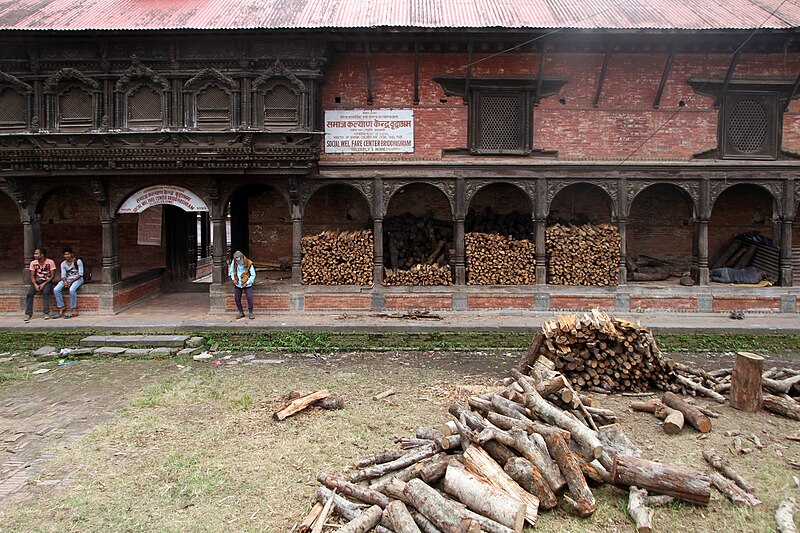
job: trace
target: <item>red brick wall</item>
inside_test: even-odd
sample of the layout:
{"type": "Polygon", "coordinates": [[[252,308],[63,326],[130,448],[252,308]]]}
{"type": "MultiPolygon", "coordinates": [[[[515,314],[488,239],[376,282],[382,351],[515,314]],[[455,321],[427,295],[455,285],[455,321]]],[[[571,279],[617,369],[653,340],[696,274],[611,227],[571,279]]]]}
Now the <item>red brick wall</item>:
{"type": "MultiPolygon", "coordinates": [[[[0,260],[5,265],[2,269],[21,268],[25,265],[24,248],[24,240],[23,227],[20,221],[19,211],[15,203],[7,196],[0,191],[0,240],[3,244],[0,248],[0,260]]],[[[53,254],[49,249],[47,254],[53,254]]]]}
{"type": "Polygon", "coordinates": [[[488,206],[493,214],[506,214],[516,212],[528,214],[532,214],[532,209],[531,204],[525,193],[515,186],[508,184],[494,184],[483,187],[475,194],[470,202],[469,209],[474,210],[476,214],[483,213],[488,206]]]}
{"type": "Polygon", "coordinates": [[[713,264],[717,257],[726,250],[734,236],[738,233],[756,231],[767,237],[773,237],[773,201],[771,195],[760,187],[749,185],[736,185],[724,191],[717,199],[713,207],[709,223],[709,265],[713,264]]]}
{"type": "Polygon", "coordinates": [[[249,218],[249,242],[250,258],[257,262],[278,262],[281,257],[291,260],[292,253],[292,226],[291,215],[286,201],[283,196],[272,188],[267,188],[261,191],[251,193],[248,200],[249,218]]]}
{"type": "Polygon", "coordinates": [[[159,293],[162,286],[162,278],[148,280],[136,285],[120,290],[115,290],[113,298],[113,306],[115,310],[131,304],[143,298],[159,293]]]}
{"type": "Polygon", "coordinates": [[[611,222],[611,201],[607,193],[598,187],[590,184],[579,183],[565,187],[555,195],[551,204],[549,218],[556,222],[562,219],[581,224],[587,220],[595,224],[611,222]]]}
{"type": "Polygon", "coordinates": [[[165,266],[165,238],[162,224],[161,246],[138,245],[138,214],[124,214],[117,217],[118,227],[118,243],[120,264],[122,268],[140,269],[161,267],[165,266]]]}
{"type": "Polygon", "coordinates": [[[627,247],[628,255],[635,259],[641,254],[662,258],[686,266],[691,265],[692,253],[693,229],[691,202],[678,188],[670,185],[657,184],[646,189],[636,196],[630,210],[627,226],[627,247]]]}
{"type": "Polygon", "coordinates": [[[387,208],[386,217],[407,213],[417,216],[425,216],[428,211],[432,211],[435,220],[452,221],[453,217],[449,201],[439,189],[427,184],[410,184],[397,191],[390,199],[387,208]]]}
{"type": "Polygon", "coordinates": [[[74,188],[61,188],[53,192],[44,202],[42,209],[41,231],[42,245],[47,248],[49,256],[59,265],[63,259],[62,248],[68,246],[72,247],[77,257],[84,259],[98,272],[102,264],[102,232],[100,221],[99,209],[94,199],[86,193],[74,188]]]}
{"type": "MultiPolygon", "coordinates": [[[[727,53],[677,54],[661,99],[660,109],[654,109],[653,105],[667,53],[615,53],[611,56],[598,107],[592,105],[604,56],[600,53],[565,53],[555,50],[546,57],[545,76],[569,80],[559,95],[543,99],[534,112],[534,147],[558,151],[560,160],[594,159],[618,160],[633,155],[633,159],[665,159],[684,160],[716,146],[718,112],[711,98],[695,94],[685,80],[692,78],[724,78],[730,59],[727,53]]],[[[413,52],[371,53],[373,104],[367,105],[365,58],[363,52],[340,52],[332,63],[327,84],[323,88],[324,109],[383,108],[413,108],[415,112],[415,150],[414,154],[324,155],[323,160],[354,159],[439,159],[443,148],[465,147],[467,143],[467,108],[460,97],[446,97],[440,85],[431,79],[438,75],[464,75],[467,55],[463,53],[427,52],[420,53],[420,105],[413,106],[413,52]]],[[[537,76],[539,54],[512,52],[489,58],[489,54],[474,53],[472,76],[537,76]]],[[[736,77],[792,79],[800,69],[800,57],[744,53],[737,64],[736,77]]],[[[784,118],[783,148],[792,151],[800,150],[800,102],[795,100],[784,118]]]]}
{"type": "Polygon", "coordinates": [[[370,207],[363,195],[354,188],[343,185],[329,185],[316,192],[309,200],[306,207],[303,225],[303,235],[314,235],[326,230],[347,231],[366,229],[373,229],[368,227],[370,216],[370,207]]]}

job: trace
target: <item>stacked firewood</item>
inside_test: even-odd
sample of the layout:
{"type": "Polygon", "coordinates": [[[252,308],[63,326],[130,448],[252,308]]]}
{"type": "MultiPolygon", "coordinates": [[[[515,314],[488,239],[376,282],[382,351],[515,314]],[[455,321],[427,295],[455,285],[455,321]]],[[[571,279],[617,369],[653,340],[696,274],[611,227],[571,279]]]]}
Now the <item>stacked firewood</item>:
{"type": "Polygon", "coordinates": [[[308,285],[371,285],[373,272],[373,236],[371,230],[343,232],[324,231],[317,235],[301,238],[302,254],[302,283],[308,285]]]}
{"type": "Polygon", "coordinates": [[[654,389],[673,390],[674,362],[663,357],[651,332],[646,328],[632,322],[612,317],[605,313],[594,310],[592,312],[574,315],[563,315],[545,323],[526,354],[532,362],[542,355],[554,362],[555,368],[563,372],[577,390],[596,390],[604,392],[625,391],[641,392],[654,389]]]}
{"type": "Polygon", "coordinates": [[[593,414],[562,376],[539,364],[531,377],[516,371],[504,389],[469,398],[468,406],[457,404],[450,406],[451,420],[434,428],[418,428],[415,438],[398,439],[404,449],[380,452],[355,463],[349,471],[336,474],[319,473],[315,506],[299,525],[298,531],[320,531],[333,512],[348,523],[337,531],[350,532],[477,532],[520,533],[526,525],[534,525],[541,511],[557,508],[579,517],[590,517],[598,506],[590,485],[606,483],[630,487],[630,514],[641,528],[648,527],[652,512],[647,506],[664,503],[676,497],[702,506],[710,503],[711,481],[705,473],[645,460],[616,424],[607,424],[606,417],[593,414]],[[654,498],[647,491],[662,495],[654,498]]]}
{"type": "Polygon", "coordinates": [[[427,286],[446,285],[452,284],[452,273],[449,265],[441,265],[435,263],[433,264],[418,264],[413,266],[408,270],[398,270],[386,269],[384,280],[384,284],[388,286],[395,285],[427,286]]]}
{"type": "Polygon", "coordinates": [[[511,236],[519,240],[531,238],[534,229],[532,218],[530,213],[523,213],[516,211],[505,214],[497,214],[493,213],[487,208],[483,213],[476,213],[470,210],[465,219],[465,228],[467,232],[496,233],[505,236],[511,236]]]}
{"type": "Polygon", "coordinates": [[[418,264],[434,264],[444,265],[449,262],[453,239],[453,223],[437,220],[430,214],[424,217],[418,217],[409,213],[385,218],[383,226],[384,232],[384,261],[389,269],[396,270],[410,270],[418,264]]]}
{"type": "Polygon", "coordinates": [[[478,233],[473,232],[465,235],[467,285],[524,285],[535,284],[535,250],[534,243],[526,239],[520,240],[496,234],[478,233]]]}
{"type": "Polygon", "coordinates": [[[620,236],[617,228],[609,224],[592,225],[588,224],[579,227],[556,224],[546,229],[546,251],[548,258],[548,274],[550,283],[560,285],[614,286],[618,283],[620,252],[620,236]]]}

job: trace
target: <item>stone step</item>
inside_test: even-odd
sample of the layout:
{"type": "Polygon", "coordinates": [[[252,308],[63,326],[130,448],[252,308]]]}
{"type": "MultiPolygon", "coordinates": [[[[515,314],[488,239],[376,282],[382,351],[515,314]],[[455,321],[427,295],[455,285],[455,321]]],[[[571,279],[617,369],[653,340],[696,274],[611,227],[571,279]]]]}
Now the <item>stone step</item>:
{"type": "Polygon", "coordinates": [[[184,348],[190,337],[186,335],[111,335],[107,336],[97,335],[81,339],[80,346],[85,347],[151,347],[184,348]]]}

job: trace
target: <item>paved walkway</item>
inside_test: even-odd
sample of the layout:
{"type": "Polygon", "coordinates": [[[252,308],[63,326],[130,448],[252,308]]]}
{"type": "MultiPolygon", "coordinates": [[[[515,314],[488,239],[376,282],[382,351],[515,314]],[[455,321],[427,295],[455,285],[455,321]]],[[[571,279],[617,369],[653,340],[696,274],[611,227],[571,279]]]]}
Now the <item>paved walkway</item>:
{"type": "MultiPolygon", "coordinates": [[[[165,332],[241,328],[279,330],[380,331],[424,332],[429,331],[529,331],[539,328],[545,319],[557,316],[558,313],[517,310],[456,312],[431,312],[428,317],[409,315],[403,312],[390,313],[348,312],[310,313],[260,312],[257,308],[255,320],[235,319],[235,314],[210,315],[208,311],[208,295],[199,293],[169,293],[140,303],[114,316],[79,316],[71,319],[43,320],[40,314],[27,324],[22,316],[0,315],[0,329],[60,329],[91,328],[122,332],[127,331],[165,332]]],[[[743,320],[731,320],[727,314],[680,313],[670,312],[648,313],[613,313],[618,316],[639,322],[657,331],[683,332],[774,333],[800,334],[800,314],[780,314],[746,315],[743,320]]]]}

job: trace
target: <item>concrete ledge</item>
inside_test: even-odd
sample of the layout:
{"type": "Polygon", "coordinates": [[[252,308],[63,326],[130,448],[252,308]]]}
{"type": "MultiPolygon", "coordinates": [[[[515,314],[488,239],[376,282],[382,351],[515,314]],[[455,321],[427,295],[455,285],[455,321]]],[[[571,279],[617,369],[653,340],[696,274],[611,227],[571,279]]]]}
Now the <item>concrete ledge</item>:
{"type": "Polygon", "coordinates": [[[190,336],[184,335],[117,335],[113,336],[90,336],[80,340],[80,345],[86,347],[127,347],[131,346],[150,347],[158,347],[183,348],[190,336]]]}

